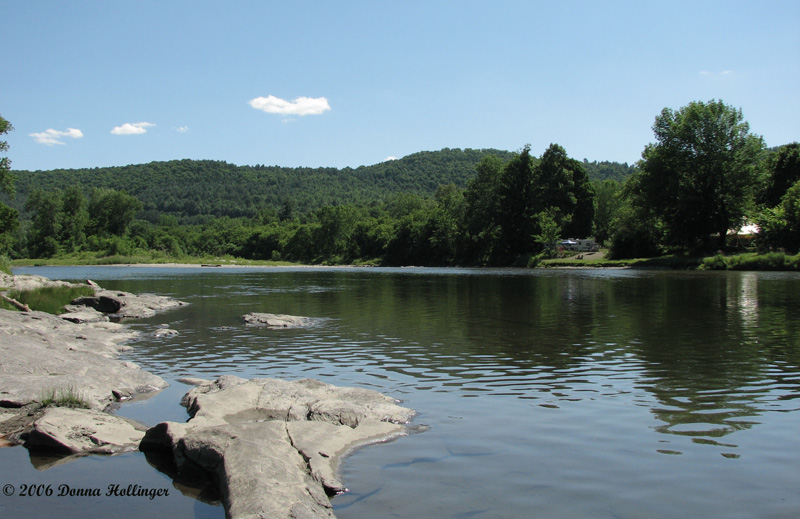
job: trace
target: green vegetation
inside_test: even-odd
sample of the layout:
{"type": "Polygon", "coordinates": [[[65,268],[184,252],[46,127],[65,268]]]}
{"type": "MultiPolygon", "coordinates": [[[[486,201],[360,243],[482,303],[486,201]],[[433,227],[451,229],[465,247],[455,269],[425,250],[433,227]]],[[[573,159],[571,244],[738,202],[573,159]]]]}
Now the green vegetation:
{"type": "Polygon", "coordinates": [[[50,406],[55,407],[64,407],[88,409],[92,407],[73,386],[62,389],[57,389],[53,388],[43,391],[41,398],[41,406],[46,407],[50,406]]]}
{"type": "Polygon", "coordinates": [[[677,111],[666,108],[657,118],[653,128],[658,143],[648,145],[645,149],[638,173],[634,175],[628,185],[634,203],[640,210],[649,212],[663,227],[666,241],[691,249],[710,247],[713,237],[717,236],[717,248],[724,248],[727,231],[741,223],[745,216],[757,185],[759,162],[764,145],[763,140],[749,133],[749,126],[743,119],[741,111],[728,106],[719,100],[707,103],[693,102],[677,111]]]}
{"type": "Polygon", "coordinates": [[[12,263],[10,258],[4,254],[0,254],[0,272],[10,275],[11,273],[11,267],[12,263]]]}
{"type": "MultiPolygon", "coordinates": [[[[800,247],[800,150],[797,143],[767,151],[761,138],[750,133],[741,111],[718,101],[694,102],[677,110],[666,108],[654,120],[656,142],[647,146],[638,165],[573,160],[559,144],[551,144],[539,158],[532,155],[529,144],[516,153],[496,150],[448,149],[413,154],[401,159],[357,168],[283,168],[276,166],[235,166],[224,162],[184,160],[111,168],[17,172],[16,199],[4,194],[7,205],[0,205],[0,250],[16,260],[26,258],[38,264],[156,263],[175,262],[222,264],[236,262],[390,265],[553,266],[578,261],[580,265],[696,268],[709,255],[747,251],[796,253],[800,247]],[[611,250],[601,262],[553,258],[553,244],[566,237],[590,237],[611,250]],[[758,224],[761,230],[755,237],[731,239],[725,235],[748,222],[758,224]]],[[[743,265],[771,265],[770,261],[747,261],[743,265]]]]}
{"type": "Polygon", "coordinates": [[[704,258],[700,268],[707,270],[787,270],[800,271],[800,254],[792,256],[784,253],[772,252],[774,253],[759,254],[753,253],[728,256],[720,254],[712,257],[704,258]]]}
{"type": "MultiPolygon", "coordinates": [[[[46,286],[34,290],[26,291],[10,291],[6,296],[28,306],[32,310],[42,311],[53,314],[60,314],[64,312],[64,306],[69,304],[72,300],[78,297],[94,295],[94,290],[88,286],[46,286]]],[[[16,309],[6,304],[3,306],[8,309],[16,309]]]]}
{"type": "MultiPolygon", "coordinates": [[[[17,230],[18,224],[18,218],[19,214],[17,210],[0,201],[0,258],[2,257],[2,253],[10,249],[10,245],[11,233],[17,230]]],[[[0,194],[4,194],[11,199],[15,197],[14,180],[15,178],[10,169],[11,161],[6,157],[0,157],[0,194]]],[[[4,135],[13,129],[13,126],[0,115],[0,136],[4,135]]],[[[0,141],[0,152],[6,152],[9,147],[6,141],[0,141]]],[[[0,262],[0,269],[3,268],[2,262],[0,262]]]]}
{"type": "MultiPolygon", "coordinates": [[[[11,161],[6,157],[2,157],[0,160],[0,192],[5,192],[13,196],[14,190],[14,177],[10,170],[11,161]]],[[[0,116],[0,136],[4,135],[13,130],[13,127],[9,121],[0,116]]],[[[6,152],[9,148],[7,141],[0,141],[0,152],[6,152]]]]}

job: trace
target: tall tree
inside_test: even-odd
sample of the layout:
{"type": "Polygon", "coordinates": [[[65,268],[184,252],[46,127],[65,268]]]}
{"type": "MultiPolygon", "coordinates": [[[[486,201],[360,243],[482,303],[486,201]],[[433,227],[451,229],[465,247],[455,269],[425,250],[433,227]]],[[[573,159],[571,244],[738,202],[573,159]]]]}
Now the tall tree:
{"type": "Polygon", "coordinates": [[[608,179],[601,182],[594,182],[595,201],[595,205],[593,229],[593,236],[598,243],[602,244],[611,238],[618,220],[622,202],[621,194],[622,186],[618,181],[608,179]]]}
{"type": "Polygon", "coordinates": [[[549,215],[567,236],[583,238],[591,235],[594,212],[594,193],[583,165],[576,160],[568,157],[564,148],[557,144],[551,144],[541,157],[536,167],[534,186],[534,205],[538,211],[547,211],[549,215]]]}
{"type": "Polygon", "coordinates": [[[536,209],[533,204],[535,159],[530,155],[530,145],[525,145],[519,154],[515,156],[507,163],[499,180],[498,188],[500,207],[499,217],[500,235],[499,249],[510,258],[532,251],[533,241],[533,236],[536,232],[536,209]]]}
{"type": "MultiPolygon", "coordinates": [[[[0,192],[5,192],[11,196],[13,196],[14,192],[13,184],[14,178],[10,171],[11,161],[6,157],[0,157],[0,192]]],[[[4,135],[13,130],[13,127],[9,121],[0,116],[0,136],[4,135]]],[[[0,142],[0,152],[6,152],[9,148],[8,142],[4,140],[0,142]]]]}
{"type": "Polygon", "coordinates": [[[665,226],[669,238],[673,243],[692,248],[706,248],[713,243],[713,234],[718,236],[718,246],[723,246],[727,230],[740,224],[750,206],[758,178],[758,167],[764,144],[762,138],[750,133],[748,123],[743,120],[742,111],[713,100],[707,103],[693,102],[676,111],[666,107],[656,119],[653,129],[657,141],[646,146],[639,164],[639,171],[631,177],[630,191],[637,205],[648,208],[665,226]]]}
{"type": "Polygon", "coordinates": [[[487,155],[476,165],[476,175],[468,181],[464,197],[465,202],[464,227],[466,236],[464,256],[467,261],[482,264],[489,263],[493,255],[495,245],[499,236],[499,223],[498,218],[500,213],[499,182],[505,163],[498,157],[494,155],[487,155]]]}
{"type": "Polygon", "coordinates": [[[60,233],[60,241],[67,251],[73,251],[85,242],[86,237],[85,230],[88,220],[88,214],[86,197],[81,189],[78,185],[74,184],[63,193],[61,207],[62,213],[62,217],[60,233]]]}
{"type": "Polygon", "coordinates": [[[142,207],[141,201],[123,191],[117,191],[112,189],[96,188],[92,190],[88,206],[88,211],[93,233],[99,235],[123,235],[128,227],[142,207]]]}
{"type": "Polygon", "coordinates": [[[35,258],[47,258],[56,255],[59,250],[59,238],[61,227],[62,192],[58,190],[46,192],[38,188],[30,194],[26,203],[26,209],[33,212],[32,225],[28,239],[29,254],[35,258]]]}
{"type": "Polygon", "coordinates": [[[800,179],[800,144],[794,142],[779,149],[777,153],[771,154],[768,166],[768,177],[766,186],[764,192],[760,198],[762,203],[769,208],[774,207],[780,203],[782,198],[791,186],[800,179]]]}
{"type": "MultiPolygon", "coordinates": [[[[0,253],[9,248],[10,239],[10,235],[18,226],[18,211],[0,202],[0,253]]],[[[14,177],[10,172],[10,167],[11,161],[6,157],[0,157],[0,193],[4,192],[13,198],[14,194],[14,177]]],[[[0,116],[0,135],[4,135],[13,130],[13,126],[7,120],[0,116]]],[[[0,152],[6,152],[9,147],[7,141],[0,141],[0,152]]]]}

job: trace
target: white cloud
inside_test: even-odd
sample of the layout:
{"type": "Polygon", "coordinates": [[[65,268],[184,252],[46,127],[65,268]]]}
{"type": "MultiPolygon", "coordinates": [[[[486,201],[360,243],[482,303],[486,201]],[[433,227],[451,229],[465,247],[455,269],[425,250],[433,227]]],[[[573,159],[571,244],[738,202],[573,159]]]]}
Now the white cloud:
{"type": "Polygon", "coordinates": [[[317,98],[299,97],[291,101],[284,100],[271,95],[264,97],[259,97],[249,100],[250,107],[269,113],[288,115],[318,115],[331,109],[327,99],[324,97],[317,98]]]}
{"type": "Polygon", "coordinates": [[[714,72],[706,70],[699,71],[699,75],[708,77],[709,76],[728,76],[734,74],[734,71],[730,70],[726,70],[719,72],[714,72]]]}
{"type": "Polygon", "coordinates": [[[188,126],[183,126],[179,127],[176,127],[173,129],[179,133],[185,133],[189,131],[189,130],[188,126]]]}
{"type": "Polygon", "coordinates": [[[390,161],[398,160],[398,157],[392,156],[387,156],[383,161],[383,162],[390,161]]]}
{"type": "Polygon", "coordinates": [[[36,140],[36,142],[50,146],[58,144],[61,145],[67,144],[60,139],[66,138],[70,138],[74,139],[81,138],[84,136],[81,130],[72,128],[67,128],[66,131],[60,131],[53,129],[48,129],[43,132],[34,133],[28,134],[36,140]]]}
{"type": "Polygon", "coordinates": [[[117,135],[126,135],[143,134],[147,132],[146,128],[156,126],[155,124],[147,122],[140,122],[136,123],[124,123],[123,125],[119,126],[113,128],[110,133],[117,135]]]}

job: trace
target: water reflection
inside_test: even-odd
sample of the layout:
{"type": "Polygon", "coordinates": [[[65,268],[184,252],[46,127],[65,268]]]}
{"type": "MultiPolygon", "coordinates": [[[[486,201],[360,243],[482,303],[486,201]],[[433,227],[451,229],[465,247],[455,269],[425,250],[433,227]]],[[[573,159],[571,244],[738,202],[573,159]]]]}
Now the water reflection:
{"type": "MultiPolygon", "coordinates": [[[[796,319],[784,319],[797,302],[788,284],[753,273],[737,275],[660,274],[599,276],[594,273],[552,273],[545,275],[416,275],[354,271],[224,273],[191,278],[189,286],[175,285],[176,295],[188,298],[193,305],[172,316],[181,335],[143,343],[134,355],[145,367],[176,376],[238,373],[244,376],[313,376],[323,378],[357,378],[362,385],[384,387],[390,379],[403,380],[397,391],[457,392],[461,396],[509,396],[536,401],[537,405],[552,408],[587,399],[622,399],[648,408],[657,422],[652,428],[659,433],[691,437],[697,443],[717,444],[722,436],[757,425],[760,413],[797,410],[796,398],[800,391],[796,319]],[[250,310],[323,317],[322,326],[306,330],[273,330],[245,327],[239,317],[250,310]]],[[[137,291],[136,280],[119,282],[116,288],[137,291]]]]}
{"type": "Polygon", "coordinates": [[[175,271],[134,269],[118,277],[103,270],[81,274],[113,289],[170,294],[193,304],[131,325],[148,332],[167,322],[180,335],[157,338],[147,334],[129,355],[132,361],[173,381],[182,376],[214,377],[226,373],[247,377],[316,378],[335,384],[368,387],[407,400],[431,430],[356,456],[365,461],[347,476],[360,490],[333,500],[341,518],[380,516],[390,509],[402,517],[488,515],[517,518],[536,508],[545,517],[674,516],[674,495],[684,496],[687,516],[779,515],[797,505],[797,428],[800,412],[800,277],[795,274],[604,271],[513,271],[337,269],[175,271]],[[306,330],[274,330],[244,326],[241,315],[258,311],[320,317],[320,325],[306,330]],[[760,480],[758,499],[738,500],[760,480]],[[480,462],[455,453],[481,453],[480,462]]]}

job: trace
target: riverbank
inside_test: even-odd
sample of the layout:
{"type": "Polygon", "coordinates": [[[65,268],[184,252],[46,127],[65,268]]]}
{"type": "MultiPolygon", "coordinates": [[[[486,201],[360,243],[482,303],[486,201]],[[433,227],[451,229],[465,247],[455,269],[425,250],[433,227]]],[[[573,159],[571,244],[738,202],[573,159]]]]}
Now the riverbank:
{"type": "MultiPolygon", "coordinates": [[[[66,461],[85,454],[115,454],[138,450],[170,455],[183,478],[194,472],[211,478],[220,490],[228,517],[334,517],[328,496],[346,490],[337,475],[338,464],[353,448],[401,436],[414,412],[399,406],[394,400],[373,390],[340,388],[309,379],[290,382],[267,379],[246,380],[226,375],[214,380],[185,380],[197,386],[183,397],[191,418],[188,423],[162,422],[152,427],[110,414],[115,407],[136,396],[151,395],[168,385],[163,379],[117,357],[137,334],[123,324],[109,321],[109,316],[122,312],[128,319],[151,314],[131,310],[139,305],[155,313],[185,304],[169,298],[106,291],[91,282],[97,297],[118,301],[104,312],[91,307],[73,308],[62,316],[33,311],[0,310],[0,435],[7,444],[23,444],[33,452],[58,453],[66,461]]],[[[1,275],[0,291],[62,283],[35,276],[1,275]]]]}
{"type": "MultiPolygon", "coordinates": [[[[552,258],[539,260],[532,268],[625,268],[691,270],[741,270],[800,271],[800,254],[793,255],[780,252],[754,253],[719,254],[712,256],[696,256],[685,254],[674,254],[649,258],[609,259],[606,251],[576,254],[566,258],[552,258]]],[[[83,255],[46,259],[18,259],[10,262],[10,267],[29,266],[120,266],[206,268],[240,268],[257,267],[316,268],[325,267],[334,268],[371,267],[380,266],[380,262],[367,262],[355,264],[304,264],[280,261],[262,260],[251,260],[231,257],[175,258],[140,256],[113,256],[100,258],[83,255]]],[[[461,266],[472,268],[479,267],[461,266]]]]}

